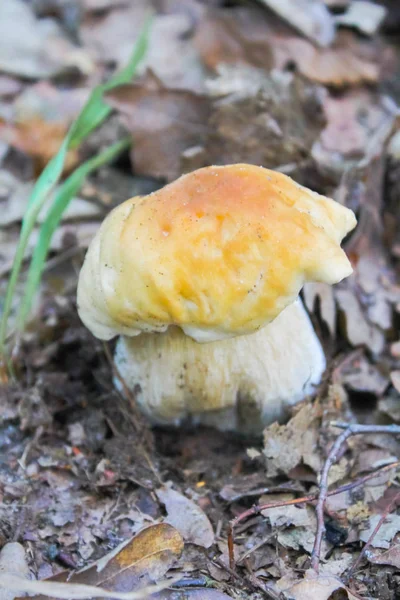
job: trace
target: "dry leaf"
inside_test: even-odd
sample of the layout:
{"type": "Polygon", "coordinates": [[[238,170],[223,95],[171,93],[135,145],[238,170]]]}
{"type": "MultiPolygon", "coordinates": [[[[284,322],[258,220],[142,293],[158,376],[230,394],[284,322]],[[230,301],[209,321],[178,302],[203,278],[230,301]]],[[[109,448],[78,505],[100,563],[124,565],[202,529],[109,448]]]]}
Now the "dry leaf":
{"type": "Polygon", "coordinates": [[[303,295],[306,306],[309,312],[315,312],[317,302],[322,320],[327,324],[331,337],[335,337],[336,329],[336,318],[337,312],[333,289],[330,285],[322,283],[306,283],[303,288],[303,295]]]}
{"type": "Polygon", "coordinates": [[[318,442],[321,411],[318,403],[304,405],[286,425],[273,424],[264,430],[264,448],[263,452],[267,460],[267,472],[269,476],[274,476],[282,472],[287,474],[301,463],[310,467],[314,472],[318,473],[322,465],[321,458],[316,451],[318,442]]]}
{"type": "Polygon", "coordinates": [[[307,571],[304,580],[294,584],[291,588],[282,590],[288,600],[333,600],[336,596],[335,592],[339,591],[343,591],[340,598],[347,598],[349,600],[357,600],[356,597],[347,590],[341,581],[337,578],[327,575],[317,575],[312,571],[307,571]]]}
{"type": "Polygon", "coordinates": [[[366,318],[361,305],[354,292],[348,289],[337,289],[335,293],[339,306],[342,310],[345,317],[345,321],[346,335],[349,342],[355,347],[361,345],[367,346],[373,353],[378,354],[382,352],[385,342],[384,334],[375,326],[367,322],[366,318]]]}
{"type": "Polygon", "coordinates": [[[217,9],[208,9],[198,24],[194,38],[194,43],[204,63],[209,69],[217,70],[220,65],[225,64],[238,66],[247,65],[266,70],[270,70],[273,65],[273,57],[269,39],[267,34],[269,29],[267,20],[262,10],[255,6],[240,6],[233,10],[217,9]]]}
{"type": "Polygon", "coordinates": [[[375,3],[364,0],[352,0],[345,12],[334,17],[335,21],[338,25],[344,26],[355,27],[361,32],[370,36],[376,33],[386,17],[387,12],[386,8],[375,3]]]}
{"type": "Polygon", "coordinates": [[[386,551],[382,553],[379,553],[368,550],[366,551],[366,555],[368,559],[372,564],[387,565],[395,567],[400,570],[400,544],[395,544],[386,551]]]}
{"type": "Polygon", "coordinates": [[[150,595],[162,590],[170,586],[173,580],[168,581],[158,585],[148,586],[138,591],[132,591],[124,593],[106,590],[96,586],[82,584],[62,583],[48,580],[34,581],[27,581],[18,576],[4,574],[0,574],[0,589],[5,589],[16,594],[26,593],[38,600],[44,596],[66,600],[84,600],[92,598],[114,598],[117,600],[141,600],[147,599],[150,595]]]}
{"type": "Polygon", "coordinates": [[[270,33],[270,41],[275,57],[276,68],[283,69],[289,64],[295,64],[302,75],[312,80],[326,85],[339,86],[349,85],[364,82],[376,82],[379,74],[378,58],[379,54],[371,45],[358,40],[351,32],[343,31],[338,33],[336,40],[330,48],[317,48],[310,41],[281,32],[270,33]]]}
{"type": "MultiPolygon", "coordinates": [[[[16,542],[6,543],[0,552],[0,577],[3,575],[18,575],[20,578],[30,580],[30,571],[27,562],[24,547],[20,544],[16,542]]],[[[0,588],[0,600],[14,600],[17,594],[17,592],[4,588],[0,588]]]]}
{"type": "Polygon", "coordinates": [[[79,69],[83,74],[90,74],[93,69],[93,64],[87,53],[79,47],[73,46],[53,19],[37,19],[33,14],[31,5],[20,0],[9,0],[0,3],[0,70],[6,72],[29,78],[44,78],[51,77],[71,68],[79,69]]]}
{"type": "Polygon", "coordinates": [[[390,374],[390,378],[392,383],[396,390],[400,393],[400,370],[395,370],[397,371],[392,371],[390,374]]]}
{"type": "Polygon", "coordinates": [[[162,578],[180,555],[183,549],[183,540],[177,530],[167,523],[161,523],[145,528],[129,540],[124,542],[97,562],[69,576],[66,571],[48,580],[60,582],[66,581],[76,584],[83,584],[93,586],[104,586],[107,590],[119,592],[127,592],[138,587],[139,584],[155,582],[162,578]]]}
{"type": "Polygon", "coordinates": [[[123,121],[133,136],[134,142],[132,152],[132,158],[135,174],[152,176],[158,178],[165,178],[170,181],[182,174],[181,165],[181,152],[201,142],[207,130],[207,123],[209,112],[209,102],[206,97],[187,91],[166,89],[154,75],[149,72],[145,78],[134,84],[121,86],[106,95],[106,101],[122,115],[123,121]]]}
{"type": "MultiPolygon", "coordinates": [[[[400,530],[400,516],[398,515],[392,514],[387,516],[384,522],[380,527],[378,531],[374,536],[371,542],[371,545],[376,548],[384,548],[386,549],[390,547],[390,543],[400,530]]],[[[369,527],[360,533],[360,539],[366,543],[369,539],[381,517],[382,516],[377,514],[372,516],[369,521],[369,527]]]]}
{"type": "Polygon", "coordinates": [[[328,46],[333,42],[335,35],[335,28],[333,18],[325,5],[319,0],[262,0],[263,3],[279,15],[283,19],[311,40],[322,46],[328,46]]]}
{"type": "Polygon", "coordinates": [[[320,94],[320,88],[306,83],[297,76],[275,72],[269,75],[249,67],[226,67],[219,69],[219,76],[208,85],[213,97],[212,110],[206,139],[204,143],[207,162],[213,164],[227,164],[242,162],[260,165],[270,168],[288,168],[294,169],[305,160],[309,159],[310,151],[325,122],[323,117],[320,94]]]}
{"type": "Polygon", "coordinates": [[[214,543],[214,534],[212,526],[208,518],[198,505],[178,492],[168,487],[164,487],[156,491],[158,499],[165,505],[168,515],[166,520],[178,530],[186,541],[208,548],[214,543]]]}
{"type": "MultiPolygon", "coordinates": [[[[13,124],[13,125],[0,124],[0,138],[11,146],[32,157],[34,161],[35,174],[39,175],[43,169],[58,151],[65,136],[68,130],[68,126],[63,123],[49,122],[36,118],[13,124]]],[[[78,150],[69,150],[67,154],[64,170],[66,173],[72,170],[78,164],[79,158],[78,150]]]]}

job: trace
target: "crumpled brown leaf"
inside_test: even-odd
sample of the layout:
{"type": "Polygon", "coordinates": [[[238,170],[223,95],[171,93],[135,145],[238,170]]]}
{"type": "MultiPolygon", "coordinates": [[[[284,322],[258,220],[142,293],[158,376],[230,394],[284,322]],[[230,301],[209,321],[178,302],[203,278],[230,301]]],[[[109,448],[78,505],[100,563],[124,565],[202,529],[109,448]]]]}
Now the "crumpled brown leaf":
{"type": "Polygon", "coordinates": [[[288,475],[296,467],[302,463],[308,466],[316,473],[320,471],[322,464],[321,458],[316,451],[317,447],[321,414],[321,409],[318,403],[304,405],[286,425],[272,424],[264,430],[264,448],[263,452],[266,458],[268,476],[275,476],[282,472],[288,475]]]}
{"type": "Polygon", "coordinates": [[[394,544],[386,551],[381,553],[374,551],[367,550],[365,554],[371,564],[387,565],[395,567],[400,570],[400,544],[394,544]]]}
{"type": "Polygon", "coordinates": [[[270,71],[273,65],[273,57],[269,39],[267,34],[269,30],[268,22],[262,10],[256,6],[239,6],[234,9],[224,10],[226,9],[209,8],[204,14],[197,25],[194,37],[194,44],[198,51],[204,64],[210,69],[217,70],[219,66],[225,64],[238,66],[243,64],[270,71]]]}
{"type": "MultiPolygon", "coordinates": [[[[400,530],[400,516],[398,515],[392,514],[387,516],[377,532],[373,537],[370,545],[375,548],[381,548],[388,549],[392,540],[400,530]]],[[[364,530],[360,533],[360,539],[366,543],[369,539],[381,517],[381,515],[373,515],[370,519],[368,528],[364,530]]]]}
{"type": "Polygon", "coordinates": [[[181,534],[186,541],[208,548],[214,543],[214,534],[212,526],[208,518],[201,508],[191,500],[169,487],[157,489],[156,493],[159,500],[165,505],[168,514],[166,521],[175,527],[181,534]]]}
{"type": "Polygon", "coordinates": [[[38,20],[34,15],[30,4],[19,0],[8,0],[0,3],[0,70],[9,73],[31,78],[44,78],[51,77],[71,68],[79,69],[83,73],[87,75],[93,71],[93,62],[85,50],[73,45],[63,33],[55,20],[51,19],[38,20]]]}
{"type": "Polygon", "coordinates": [[[311,570],[306,572],[305,578],[301,581],[296,583],[289,588],[283,590],[284,597],[290,600],[333,600],[337,597],[335,592],[344,590],[340,598],[351,600],[358,600],[350,591],[346,589],[343,583],[338,578],[328,575],[317,575],[311,570]]]}
{"type": "Polygon", "coordinates": [[[128,541],[124,542],[97,562],[82,570],[72,574],[64,572],[50,579],[52,581],[76,583],[95,586],[101,586],[116,592],[127,592],[137,588],[139,584],[157,582],[170,568],[183,551],[183,541],[179,532],[173,527],[165,522],[145,528],[128,541]]]}
{"type": "Polygon", "coordinates": [[[166,178],[169,182],[181,175],[181,152],[200,143],[206,134],[208,117],[210,111],[208,98],[188,91],[167,89],[155,75],[149,72],[146,77],[133,84],[121,86],[106,95],[106,101],[122,115],[123,122],[132,134],[134,142],[131,154],[135,174],[152,176],[158,178],[166,178]]]}
{"type": "Polygon", "coordinates": [[[274,31],[269,35],[271,46],[274,52],[276,68],[282,69],[289,64],[295,64],[302,75],[314,81],[327,85],[338,86],[350,85],[364,82],[373,83],[378,80],[379,72],[379,50],[369,43],[364,42],[356,38],[352,32],[346,31],[339,31],[334,43],[328,48],[317,48],[308,40],[282,32],[274,31]]]}
{"type": "MultiPolygon", "coordinates": [[[[309,160],[310,150],[325,123],[321,103],[321,89],[303,81],[298,77],[291,74],[273,73],[269,75],[250,67],[226,67],[219,67],[218,77],[208,82],[208,88],[213,100],[203,152],[207,164],[227,164],[242,162],[260,165],[269,168],[289,169],[291,174],[301,168],[302,162],[309,160]]],[[[201,163],[190,165],[190,169],[205,166],[201,163]]]]}
{"type": "Polygon", "coordinates": [[[324,47],[329,45],[333,42],[335,35],[335,27],[333,18],[324,3],[319,0],[262,0],[262,2],[276,13],[287,22],[311,40],[324,47]]]}

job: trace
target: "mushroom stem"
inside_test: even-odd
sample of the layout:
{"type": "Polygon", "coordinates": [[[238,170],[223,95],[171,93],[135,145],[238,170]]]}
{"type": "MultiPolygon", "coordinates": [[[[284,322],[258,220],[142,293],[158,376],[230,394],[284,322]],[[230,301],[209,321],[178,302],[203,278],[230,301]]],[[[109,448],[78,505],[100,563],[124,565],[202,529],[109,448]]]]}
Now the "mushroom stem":
{"type": "Polygon", "coordinates": [[[260,433],[265,425],[286,417],[289,407],[313,392],[315,386],[320,382],[325,366],[325,358],[321,345],[308,316],[300,300],[296,300],[279,314],[273,322],[254,333],[208,343],[198,343],[184,334],[180,327],[169,327],[166,332],[144,334],[134,337],[121,337],[117,346],[115,360],[120,373],[128,386],[135,394],[141,408],[154,424],[178,424],[189,417],[193,422],[210,425],[222,430],[234,430],[246,433],[260,433]]]}

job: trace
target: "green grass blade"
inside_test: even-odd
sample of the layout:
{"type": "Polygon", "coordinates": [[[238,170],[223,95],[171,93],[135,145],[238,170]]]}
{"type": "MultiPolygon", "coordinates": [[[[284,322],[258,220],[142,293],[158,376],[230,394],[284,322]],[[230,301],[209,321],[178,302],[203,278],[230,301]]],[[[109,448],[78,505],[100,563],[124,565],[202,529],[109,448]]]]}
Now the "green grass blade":
{"type": "Polygon", "coordinates": [[[139,64],[147,53],[149,33],[151,22],[150,16],[144,26],[136,43],[129,61],[126,67],[112,77],[109,81],[102,85],[96,87],[93,91],[89,99],[73,126],[71,142],[71,148],[77,147],[95,128],[99,126],[110,113],[112,109],[104,102],[103,97],[104,92],[108,91],[119,85],[131,82],[139,64]]]}
{"type": "Polygon", "coordinates": [[[129,82],[134,75],[139,63],[143,58],[147,50],[149,30],[152,18],[148,18],[136,44],[128,65],[108,82],[94,89],[89,99],[83,108],[77,119],[72,125],[58,152],[45,168],[36,183],[28,204],[22,223],[21,232],[5,297],[0,327],[0,358],[4,357],[7,332],[7,323],[11,310],[13,297],[23,262],[27,245],[42,206],[61,177],[67,153],[70,148],[75,148],[109,115],[111,108],[106,105],[102,98],[104,92],[120,84],[129,82]]]}
{"type": "Polygon", "coordinates": [[[45,219],[39,231],[39,236],[38,243],[33,254],[29,270],[23,298],[19,311],[17,319],[17,330],[22,331],[30,311],[34,296],[39,286],[49,249],[52,237],[59,224],[63,214],[67,208],[71,200],[77,193],[82,185],[85,178],[93,171],[116,158],[122,151],[129,147],[130,143],[130,139],[126,139],[113,145],[98,155],[92,158],[87,161],[74,171],[62,185],[58,191],[45,219]]]}
{"type": "Polygon", "coordinates": [[[7,333],[7,323],[9,315],[11,311],[13,296],[23,261],[28,241],[36,221],[38,215],[47,197],[61,176],[70,138],[68,134],[61,146],[57,154],[50,162],[40,176],[34,188],[23,219],[20,235],[7,288],[3,309],[3,313],[0,325],[0,354],[3,350],[7,333]]]}

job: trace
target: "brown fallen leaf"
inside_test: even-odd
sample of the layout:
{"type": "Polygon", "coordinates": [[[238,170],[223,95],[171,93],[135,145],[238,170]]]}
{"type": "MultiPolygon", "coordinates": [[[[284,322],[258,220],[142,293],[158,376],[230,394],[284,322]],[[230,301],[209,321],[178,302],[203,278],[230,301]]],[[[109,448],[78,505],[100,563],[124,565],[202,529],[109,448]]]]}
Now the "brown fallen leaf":
{"type": "Polygon", "coordinates": [[[268,476],[275,476],[282,472],[288,474],[302,463],[312,469],[315,473],[319,472],[322,466],[322,459],[316,451],[318,442],[319,430],[321,415],[321,409],[318,403],[304,405],[292,418],[286,425],[273,424],[264,430],[264,448],[263,452],[266,458],[268,476]]]}
{"type": "Polygon", "coordinates": [[[234,9],[225,9],[209,8],[197,25],[194,37],[194,44],[198,51],[204,64],[210,69],[217,70],[221,64],[237,65],[246,65],[270,71],[273,65],[273,57],[268,34],[269,27],[267,18],[261,9],[255,6],[241,6],[234,9]]]}
{"type": "Polygon", "coordinates": [[[45,78],[54,76],[72,68],[86,75],[92,72],[94,66],[92,60],[85,50],[73,45],[64,34],[54,19],[37,19],[33,12],[31,3],[26,3],[21,0],[9,0],[0,3],[0,70],[4,72],[30,78],[45,78]]]}
{"type": "Polygon", "coordinates": [[[157,489],[156,493],[159,500],[165,505],[168,515],[166,521],[175,527],[181,534],[186,542],[190,542],[208,548],[214,543],[214,534],[212,526],[208,518],[201,508],[191,500],[169,487],[157,489]]]}
{"type": "MultiPolygon", "coordinates": [[[[0,575],[17,575],[23,579],[30,579],[30,571],[27,562],[25,551],[22,545],[15,542],[5,544],[0,552],[0,575]]],[[[11,590],[4,588],[0,588],[0,600],[14,600],[17,593],[11,590]]]]}
{"type": "Polygon", "coordinates": [[[179,532],[173,527],[165,522],[145,528],[128,541],[124,542],[97,562],[82,570],[72,574],[64,572],[53,577],[47,581],[66,582],[96,586],[101,586],[115,592],[128,592],[135,589],[140,585],[156,582],[168,571],[183,550],[183,541],[179,532]]]}
{"type": "MultiPolygon", "coordinates": [[[[38,176],[46,165],[57,152],[67,132],[68,128],[64,123],[47,122],[37,118],[33,118],[22,122],[9,125],[0,122],[0,138],[8,144],[33,158],[35,174],[38,176]]],[[[78,150],[68,150],[64,171],[69,172],[78,164],[79,158],[78,150]]]]}
{"type": "Polygon", "coordinates": [[[311,313],[315,311],[317,303],[319,308],[320,314],[322,319],[326,324],[332,337],[335,337],[336,331],[336,325],[337,309],[332,286],[322,283],[306,283],[303,288],[303,296],[307,308],[311,313]]]}
{"type": "Polygon", "coordinates": [[[396,544],[391,546],[388,550],[382,553],[379,553],[375,551],[371,551],[367,550],[365,554],[369,562],[373,564],[386,565],[393,566],[400,570],[400,544],[396,544]]]}
{"type": "Polygon", "coordinates": [[[310,150],[317,139],[325,123],[320,99],[321,89],[292,74],[273,73],[269,75],[250,67],[219,67],[218,76],[207,84],[213,99],[204,151],[208,164],[227,164],[242,162],[260,165],[270,168],[289,169],[292,174],[310,159],[310,150]]]}
{"type": "Polygon", "coordinates": [[[312,570],[307,571],[303,580],[294,584],[288,589],[282,590],[286,599],[291,600],[334,600],[334,598],[341,598],[351,600],[358,600],[349,590],[347,590],[340,579],[329,575],[317,575],[312,570]]]}
{"type": "Polygon", "coordinates": [[[314,42],[323,47],[328,46],[333,42],[335,35],[335,27],[333,18],[325,5],[319,0],[262,0],[262,3],[274,11],[284,20],[314,42]]]}
{"type": "Polygon", "coordinates": [[[106,94],[106,101],[120,113],[124,123],[133,136],[134,142],[131,154],[135,175],[147,175],[171,181],[182,174],[181,155],[184,150],[200,143],[206,134],[208,116],[210,111],[208,98],[188,91],[167,89],[155,75],[149,72],[138,83],[122,86],[106,94]]]}
{"type": "MultiPolygon", "coordinates": [[[[382,524],[377,532],[373,537],[370,545],[375,548],[381,548],[388,549],[392,540],[400,530],[400,516],[395,514],[389,514],[385,519],[384,523],[382,524]]],[[[360,539],[366,543],[369,539],[381,518],[381,515],[375,513],[369,520],[369,525],[367,529],[360,532],[360,539]]]]}
{"type": "Polygon", "coordinates": [[[396,370],[391,372],[390,377],[392,383],[396,390],[400,393],[400,370],[396,370]]]}
{"type": "Polygon", "coordinates": [[[273,31],[270,35],[270,42],[274,52],[275,66],[279,69],[284,69],[289,64],[294,64],[304,76],[316,82],[334,86],[352,85],[364,82],[377,82],[379,75],[379,50],[369,42],[368,44],[356,38],[352,32],[346,31],[340,31],[331,47],[327,48],[317,48],[309,41],[284,32],[273,31]]]}

